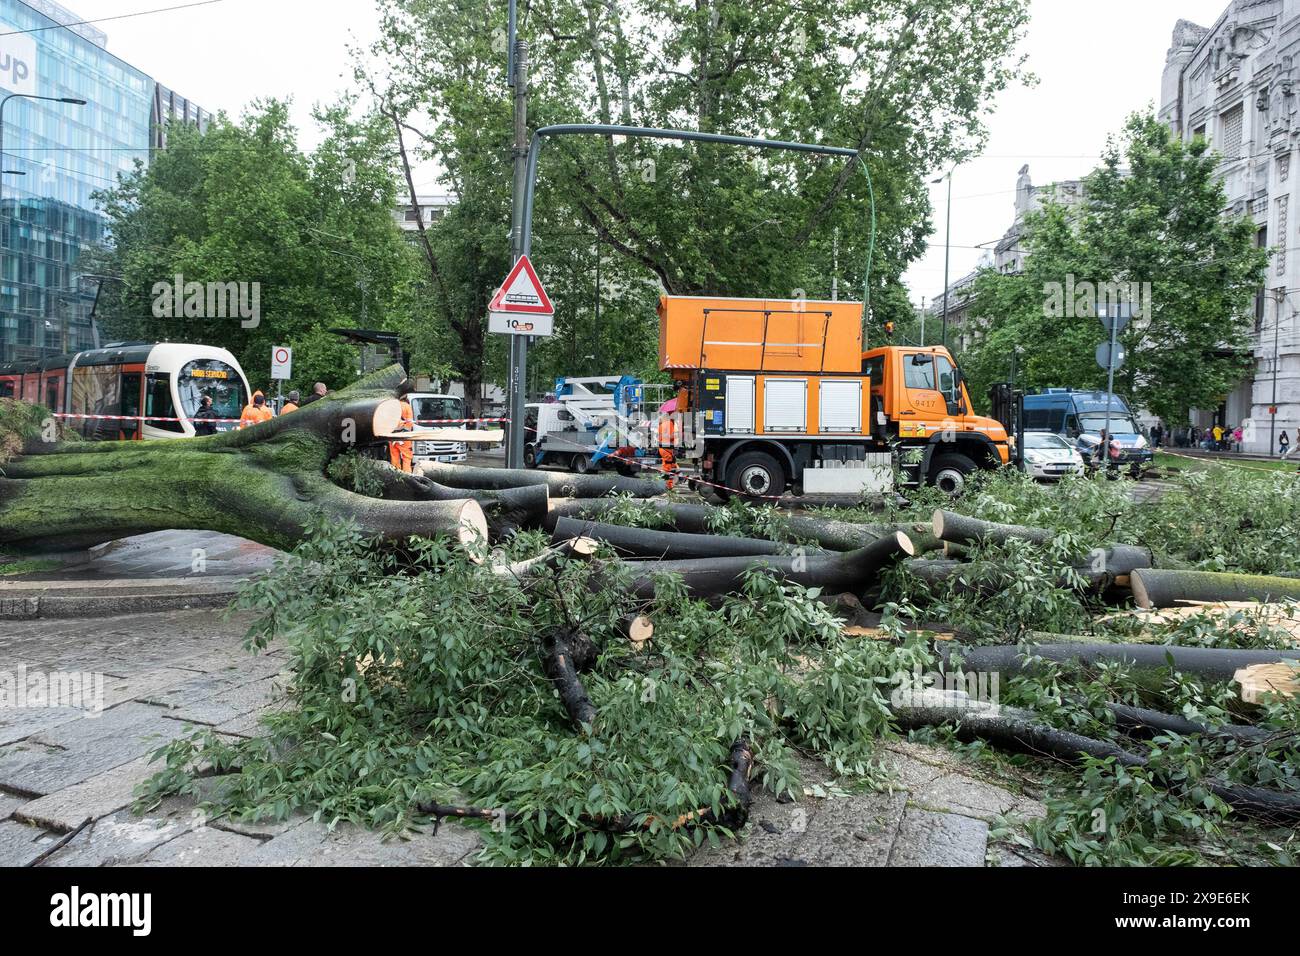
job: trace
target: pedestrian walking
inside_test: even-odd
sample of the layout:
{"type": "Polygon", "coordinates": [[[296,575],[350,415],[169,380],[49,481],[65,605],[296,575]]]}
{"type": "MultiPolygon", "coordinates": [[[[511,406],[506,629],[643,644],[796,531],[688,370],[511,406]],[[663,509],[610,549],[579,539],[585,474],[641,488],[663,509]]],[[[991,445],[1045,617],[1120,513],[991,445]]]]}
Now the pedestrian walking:
{"type": "Polygon", "coordinates": [[[1280,435],[1278,441],[1279,454],[1281,460],[1286,460],[1290,454],[1291,446],[1290,440],[1287,432],[1283,431],[1280,435]]]}
{"type": "Polygon", "coordinates": [[[217,430],[215,422],[217,414],[213,406],[213,401],[210,395],[204,394],[200,401],[200,406],[191,419],[194,426],[196,436],[206,436],[215,434],[217,430]]]}

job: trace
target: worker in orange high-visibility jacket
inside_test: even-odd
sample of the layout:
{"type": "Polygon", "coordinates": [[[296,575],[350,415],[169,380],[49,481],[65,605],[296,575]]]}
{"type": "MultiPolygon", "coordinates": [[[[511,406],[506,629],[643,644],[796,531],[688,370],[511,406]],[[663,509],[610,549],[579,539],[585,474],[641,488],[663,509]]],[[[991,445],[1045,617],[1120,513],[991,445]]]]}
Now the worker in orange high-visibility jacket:
{"type": "MultiPolygon", "coordinates": [[[[414,441],[389,441],[390,462],[393,466],[404,472],[409,473],[413,471],[413,463],[414,441]]],[[[401,418],[396,430],[401,431],[413,431],[415,426],[413,409],[406,397],[400,398],[401,418]]]]}
{"type": "Polygon", "coordinates": [[[252,399],[243,409],[241,413],[241,419],[238,427],[242,429],[269,420],[274,417],[274,413],[267,404],[264,394],[259,390],[254,392],[252,399]]]}
{"type": "Polygon", "coordinates": [[[672,416],[678,406],[675,398],[661,405],[657,430],[658,440],[658,453],[661,460],[661,470],[666,480],[667,487],[672,490],[674,483],[674,476],[677,469],[674,450],[677,444],[677,429],[675,420],[672,416]]]}

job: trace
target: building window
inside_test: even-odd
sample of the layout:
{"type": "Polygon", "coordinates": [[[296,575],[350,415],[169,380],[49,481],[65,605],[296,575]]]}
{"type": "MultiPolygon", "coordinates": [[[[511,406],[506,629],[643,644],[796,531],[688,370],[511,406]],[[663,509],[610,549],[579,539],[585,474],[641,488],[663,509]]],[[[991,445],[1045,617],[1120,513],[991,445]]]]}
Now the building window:
{"type": "Polygon", "coordinates": [[[1221,115],[1220,120],[1222,132],[1219,149],[1225,159],[1236,159],[1240,157],[1243,133],[1243,104],[1239,104],[1221,115]]]}
{"type": "Polygon", "coordinates": [[[416,208],[412,207],[407,207],[404,212],[404,218],[406,222],[418,222],[419,219],[416,208]]]}

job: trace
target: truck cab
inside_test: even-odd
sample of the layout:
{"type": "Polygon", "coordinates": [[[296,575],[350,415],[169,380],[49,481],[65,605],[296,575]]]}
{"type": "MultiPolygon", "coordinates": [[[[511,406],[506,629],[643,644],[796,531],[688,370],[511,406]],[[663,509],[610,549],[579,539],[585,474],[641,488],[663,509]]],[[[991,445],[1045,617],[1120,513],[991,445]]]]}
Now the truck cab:
{"type": "MultiPolygon", "coordinates": [[[[407,399],[411,405],[416,427],[435,427],[439,424],[449,425],[462,422],[465,416],[463,399],[455,395],[416,392],[409,395],[407,399]]],[[[467,460],[467,443],[463,442],[421,440],[414,442],[413,462],[417,463],[426,462],[463,462],[467,460]]]]}
{"type": "Polygon", "coordinates": [[[874,436],[892,445],[899,453],[899,466],[906,484],[929,483],[953,495],[963,490],[967,476],[978,470],[992,470],[1010,462],[1010,450],[1006,428],[998,420],[974,414],[970,396],[957,364],[946,348],[936,346],[922,347],[888,346],[862,352],[862,373],[871,376],[874,436]]]}

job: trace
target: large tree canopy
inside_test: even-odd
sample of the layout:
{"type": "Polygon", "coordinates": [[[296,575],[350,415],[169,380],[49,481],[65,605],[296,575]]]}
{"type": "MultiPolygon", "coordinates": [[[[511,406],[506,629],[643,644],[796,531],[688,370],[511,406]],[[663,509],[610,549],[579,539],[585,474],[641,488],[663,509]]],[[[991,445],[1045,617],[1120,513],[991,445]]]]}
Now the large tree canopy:
{"type": "Polygon", "coordinates": [[[1256,226],[1250,217],[1225,217],[1226,195],[1216,172],[1219,159],[1201,138],[1185,145],[1151,114],[1130,117],[1122,137],[1109,143],[1101,165],[1085,182],[1085,200],[1073,211],[1052,203],[1027,218],[1020,244],[1027,253],[1021,274],[1000,274],[989,269],[977,279],[971,314],[985,334],[962,360],[975,390],[1007,377],[1012,350],[1018,353],[1020,381],[1027,387],[1105,388],[1106,372],[1096,364],[1094,351],[1106,334],[1087,293],[1105,283],[1133,284],[1144,291],[1138,314],[1120,336],[1128,354],[1114,382],[1117,393],[1171,421],[1182,421],[1190,408],[1217,406],[1250,366],[1248,339],[1252,302],[1265,278],[1268,250],[1257,248],[1256,226]]]}
{"type": "MultiPolygon", "coordinates": [[[[983,120],[1000,91],[1022,74],[1015,49],[1028,19],[1025,0],[871,0],[747,3],[725,0],[546,0],[521,8],[521,35],[530,42],[530,126],[581,121],[686,128],[861,148],[874,184],[875,246],[870,282],[876,322],[908,312],[899,276],[923,250],[930,223],[924,175],[983,143],[983,120]]],[[[862,289],[872,234],[869,183],[854,161],[706,145],[637,140],[572,138],[548,145],[541,165],[533,251],[558,307],[557,338],[542,345],[538,356],[547,372],[647,370],[654,333],[653,301],[658,292],[828,298],[835,275],[843,297],[862,289]],[[594,321],[596,246],[602,249],[601,323],[594,321]]],[[[510,96],[505,77],[505,6],[420,0],[380,0],[383,30],[373,52],[387,70],[359,74],[408,141],[411,162],[435,161],[461,209],[428,231],[424,250],[432,307],[451,363],[470,381],[488,350],[483,328],[486,299],[507,265],[512,130],[510,96]]]]}
{"type": "Polygon", "coordinates": [[[300,151],[283,102],[255,104],[238,123],[219,115],[204,134],[183,124],[168,130],[168,146],[118,186],[101,194],[112,245],[92,256],[90,270],[121,279],[104,284],[99,306],[107,334],[120,338],[197,342],[231,348],[256,385],[265,381],[273,344],[296,345],[294,383],[305,388],[322,379],[335,388],[356,378],[356,350],[327,329],[338,327],[405,325],[401,307],[408,284],[418,274],[412,253],[392,218],[397,192],[392,170],[391,128],[378,117],[353,120],[349,102],[316,112],[328,135],[310,156],[300,151]],[[158,282],[174,285],[178,274],[185,282],[258,283],[258,320],[155,312],[158,282]]]}

